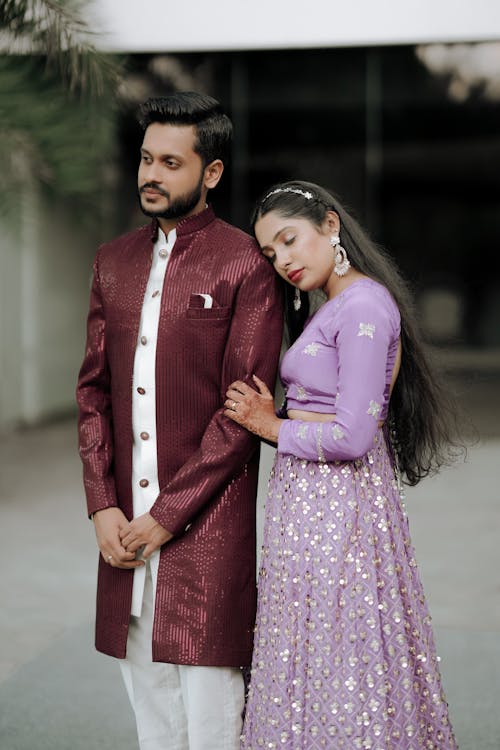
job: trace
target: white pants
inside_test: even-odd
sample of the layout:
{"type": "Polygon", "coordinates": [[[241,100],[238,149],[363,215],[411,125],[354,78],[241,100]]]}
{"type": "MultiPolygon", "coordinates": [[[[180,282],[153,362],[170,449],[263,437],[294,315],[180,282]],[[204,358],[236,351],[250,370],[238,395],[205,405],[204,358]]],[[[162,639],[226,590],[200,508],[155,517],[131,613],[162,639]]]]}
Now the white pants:
{"type": "Polygon", "coordinates": [[[154,610],[151,577],[148,564],[141,617],[132,617],[127,642],[127,658],[120,661],[123,679],[135,714],[140,750],[238,750],[244,703],[244,686],[241,670],[228,667],[212,667],[177,665],[151,661],[152,627],[154,610]]]}

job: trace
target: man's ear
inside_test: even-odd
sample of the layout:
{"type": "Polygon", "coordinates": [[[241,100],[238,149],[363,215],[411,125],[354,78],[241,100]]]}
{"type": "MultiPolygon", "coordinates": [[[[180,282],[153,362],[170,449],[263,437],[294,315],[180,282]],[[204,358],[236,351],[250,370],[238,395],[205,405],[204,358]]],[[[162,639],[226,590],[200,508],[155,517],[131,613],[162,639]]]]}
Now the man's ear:
{"type": "Polygon", "coordinates": [[[218,183],[222,175],[224,169],[224,165],[221,159],[216,159],[207,165],[204,170],[204,186],[208,189],[213,189],[218,183]]]}

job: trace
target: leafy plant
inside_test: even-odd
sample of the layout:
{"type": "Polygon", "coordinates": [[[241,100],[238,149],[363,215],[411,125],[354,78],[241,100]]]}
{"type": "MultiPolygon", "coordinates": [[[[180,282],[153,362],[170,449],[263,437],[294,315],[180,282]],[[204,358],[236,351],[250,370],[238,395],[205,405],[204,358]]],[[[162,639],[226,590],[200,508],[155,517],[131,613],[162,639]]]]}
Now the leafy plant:
{"type": "Polygon", "coordinates": [[[97,205],[104,175],[103,164],[110,163],[113,150],[115,95],[120,78],[120,63],[113,57],[100,53],[93,44],[94,35],[83,20],[81,4],[70,0],[0,0],[0,29],[4,42],[4,54],[0,56],[0,169],[3,177],[0,187],[0,209],[12,208],[12,197],[18,188],[32,180],[63,200],[81,201],[90,208],[97,205]]]}

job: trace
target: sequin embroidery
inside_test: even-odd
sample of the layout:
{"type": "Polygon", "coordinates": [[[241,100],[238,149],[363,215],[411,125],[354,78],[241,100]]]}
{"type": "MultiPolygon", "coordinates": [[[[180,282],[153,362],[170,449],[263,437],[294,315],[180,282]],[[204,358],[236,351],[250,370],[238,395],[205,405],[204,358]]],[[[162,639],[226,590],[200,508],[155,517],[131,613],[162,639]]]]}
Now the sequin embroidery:
{"type": "Polygon", "coordinates": [[[300,424],[298,428],[297,433],[299,438],[302,439],[307,439],[308,433],[308,425],[304,424],[300,424]]]}
{"type": "Polygon", "coordinates": [[[381,405],[376,402],[377,401],[371,400],[368,408],[367,413],[376,418],[378,417],[381,411],[381,405]]]}
{"type": "Polygon", "coordinates": [[[318,456],[318,462],[324,462],[326,461],[322,445],[323,424],[319,423],[316,430],[316,441],[318,456]]]}
{"type": "Polygon", "coordinates": [[[301,401],[306,401],[307,399],[307,395],[306,391],[304,387],[300,385],[297,385],[297,389],[296,400],[301,401]]]}
{"type": "Polygon", "coordinates": [[[337,424],[334,424],[331,429],[332,437],[333,435],[334,440],[338,440],[343,438],[344,436],[344,432],[341,427],[337,424]]]}
{"type": "Polygon", "coordinates": [[[348,463],[319,463],[277,453],[269,485],[259,583],[259,596],[251,683],[242,738],[243,750],[291,750],[302,747],[327,750],[457,750],[442,689],[430,620],[410,541],[407,520],[401,508],[393,468],[383,435],[379,430],[373,449],[364,458],[348,463]]]}
{"type": "Polygon", "coordinates": [[[359,327],[358,336],[365,336],[373,339],[376,328],[375,324],[370,323],[366,323],[360,322],[359,327]]]}
{"type": "Polygon", "coordinates": [[[320,347],[319,343],[314,342],[312,342],[306,346],[303,350],[303,353],[311,356],[315,357],[320,347]]]}

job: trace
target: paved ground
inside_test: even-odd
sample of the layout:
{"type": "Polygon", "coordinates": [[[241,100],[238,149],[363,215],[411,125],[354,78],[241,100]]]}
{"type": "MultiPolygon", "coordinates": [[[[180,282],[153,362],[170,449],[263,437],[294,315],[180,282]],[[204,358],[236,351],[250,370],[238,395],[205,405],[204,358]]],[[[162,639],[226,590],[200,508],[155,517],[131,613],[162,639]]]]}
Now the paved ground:
{"type": "MultiPolygon", "coordinates": [[[[137,750],[132,720],[115,662],[93,652],[92,639],[96,557],[93,527],[86,521],[73,422],[69,421],[16,433],[0,441],[0,526],[2,537],[2,562],[0,628],[2,647],[0,654],[0,748],[4,750],[137,750]]],[[[471,451],[466,464],[447,471],[408,493],[407,507],[420,568],[434,620],[451,715],[461,750],[500,750],[500,718],[498,708],[500,690],[500,548],[498,542],[500,507],[496,472],[500,458],[499,383],[486,380],[466,394],[481,430],[481,441],[471,451]]],[[[272,452],[266,449],[261,484],[263,489],[272,452]]]]}

